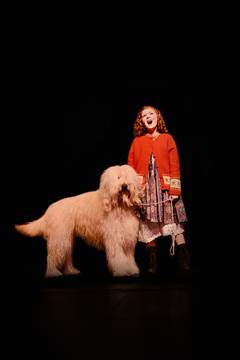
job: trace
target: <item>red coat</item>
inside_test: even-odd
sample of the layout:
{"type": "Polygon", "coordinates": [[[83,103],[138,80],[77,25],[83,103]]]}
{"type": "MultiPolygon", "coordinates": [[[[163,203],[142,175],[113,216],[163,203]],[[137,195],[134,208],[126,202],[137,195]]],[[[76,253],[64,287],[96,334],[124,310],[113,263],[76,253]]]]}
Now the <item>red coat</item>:
{"type": "Polygon", "coordinates": [[[180,167],[179,158],[177,147],[175,142],[173,138],[170,134],[164,133],[158,136],[155,140],[152,138],[146,135],[135,137],[132,143],[129,151],[128,160],[128,164],[136,170],[138,174],[143,175],[145,180],[148,172],[148,166],[151,153],[154,155],[159,176],[162,190],[169,190],[170,195],[181,195],[180,167]]]}

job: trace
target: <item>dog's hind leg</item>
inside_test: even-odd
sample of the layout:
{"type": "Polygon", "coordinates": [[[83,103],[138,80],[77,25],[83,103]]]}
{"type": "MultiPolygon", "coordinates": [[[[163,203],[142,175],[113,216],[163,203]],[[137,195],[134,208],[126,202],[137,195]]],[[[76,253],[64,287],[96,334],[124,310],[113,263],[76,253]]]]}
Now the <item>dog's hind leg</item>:
{"type": "Polygon", "coordinates": [[[79,270],[73,266],[72,259],[72,248],[66,255],[66,256],[63,268],[63,273],[66,275],[73,275],[80,274],[80,270],[79,270]]]}
{"type": "Polygon", "coordinates": [[[70,234],[64,233],[63,233],[60,228],[59,230],[56,234],[56,232],[49,237],[47,241],[47,253],[48,251],[47,260],[47,264],[46,277],[52,277],[59,276],[63,275],[63,271],[66,257],[66,254],[71,254],[71,250],[72,246],[71,247],[72,237],[68,235],[70,234]]]}
{"type": "Polygon", "coordinates": [[[48,255],[47,260],[47,268],[45,276],[48,277],[57,277],[62,275],[62,273],[58,270],[57,265],[53,258],[52,257],[48,255]]]}

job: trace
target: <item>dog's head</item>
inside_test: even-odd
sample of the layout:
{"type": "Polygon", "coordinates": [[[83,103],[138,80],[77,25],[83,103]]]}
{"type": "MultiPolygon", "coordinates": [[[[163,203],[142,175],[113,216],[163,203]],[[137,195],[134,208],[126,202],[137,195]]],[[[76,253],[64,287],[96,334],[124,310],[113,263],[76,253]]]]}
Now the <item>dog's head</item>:
{"type": "Polygon", "coordinates": [[[142,181],[142,177],[138,175],[132,167],[128,165],[116,165],[109,168],[105,170],[101,176],[100,183],[100,189],[103,194],[104,207],[106,211],[110,211],[113,207],[140,207],[142,204],[143,188],[142,181]]]}

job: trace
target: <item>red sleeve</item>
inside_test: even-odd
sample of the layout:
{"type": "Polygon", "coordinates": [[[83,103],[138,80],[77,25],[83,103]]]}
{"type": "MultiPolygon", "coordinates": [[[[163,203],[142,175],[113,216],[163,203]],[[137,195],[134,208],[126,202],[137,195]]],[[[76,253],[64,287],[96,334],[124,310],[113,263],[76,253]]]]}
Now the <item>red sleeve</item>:
{"type": "Polygon", "coordinates": [[[171,135],[169,135],[168,145],[169,153],[170,174],[170,194],[173,195],[181,195],[181,191],[180,170],[180,166],[178,150],[175,141],[171,135]]]}
{"type": "Polygon", "coordinates": [[[134,150],[135,146],[135,141],[133,140],[132,144],[131,144],[128,156],[128,165],[129,165],[135,169],[135,154],[134,150]]]}

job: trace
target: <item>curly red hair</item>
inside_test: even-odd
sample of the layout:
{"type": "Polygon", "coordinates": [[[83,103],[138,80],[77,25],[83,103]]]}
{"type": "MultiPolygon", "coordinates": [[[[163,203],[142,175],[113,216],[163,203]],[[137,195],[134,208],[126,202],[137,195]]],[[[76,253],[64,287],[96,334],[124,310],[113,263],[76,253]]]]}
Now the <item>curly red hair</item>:
{"type": "Polygon", "coordinates": [[[161,133],[168,133],[168,130],[166,126],[165,122],[161,113],[160,110],[152,106],[144,106],[140,108],[137,114],[137,116],[134,122],[134,127],[133,125],[134,131],[134,136],[139,136],[143,135],[147,133],[147,130],[144,125],[142,121],[142,112],[147,108],[151,108],[156,112],[157,116],[157,131],[161,133]]]}

